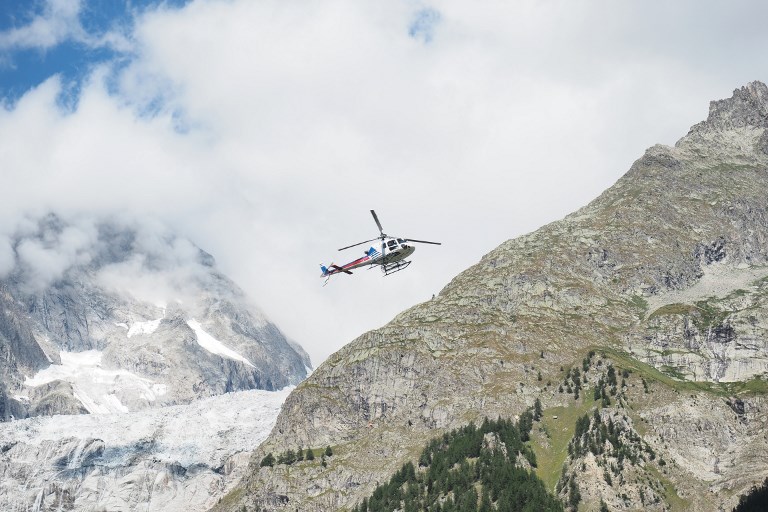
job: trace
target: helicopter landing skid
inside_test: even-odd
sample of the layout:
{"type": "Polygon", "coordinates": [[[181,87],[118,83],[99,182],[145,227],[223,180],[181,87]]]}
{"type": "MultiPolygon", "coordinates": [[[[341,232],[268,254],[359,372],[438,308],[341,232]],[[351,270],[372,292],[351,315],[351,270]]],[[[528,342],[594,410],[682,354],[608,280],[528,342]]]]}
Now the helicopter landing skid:
{"type": "Polygon", "coordinates": [[[410,265],[411,261],[399,261],[396,262],[385,264],[381,266],[383,272],[385,276],[395,273],[406,268],[410,265]]]}

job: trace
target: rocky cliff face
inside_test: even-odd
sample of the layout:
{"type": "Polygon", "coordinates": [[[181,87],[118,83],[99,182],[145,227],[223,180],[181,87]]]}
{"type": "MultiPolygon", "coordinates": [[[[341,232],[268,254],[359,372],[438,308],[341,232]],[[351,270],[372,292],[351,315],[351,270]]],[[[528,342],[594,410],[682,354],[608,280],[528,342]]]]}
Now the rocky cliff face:
{"type": "Polygon", "coordinates": [[[30,415],[87,412],[127,412],[155,406],[186,403],[194,399],[244,389],[276,390],[303,380],[310,360],[300,347],[292,343],[249,302],[242,291],[218,270],[212,257],[187,241],[160,228],[118,219],[66,219],[50,214],[19,227],[12,240],[17,264],[0,282],[0,414],[5,419],[30,415]]]}
{"type": "Polygon", "coordinates": [[[22,314],[7,291],[0,288],[0,421],[4,421],[12,417],[24,417],[27,413],[27,408],[18,398],[8,394],[8,383],[18,388],[24,373],[31,374],[51,364],[45,352],[35,338],[22,314]]]}
{"type": "Polygon", "coordinates": [[[612,187],[582,209],[535,232],[502,244],[452,281],[435,299],[408,309],[383,328],[363,335],[332,356],[289,396],[269,438],[255,454],[238,503],[261,509],[335,510],[353,506],[406,460],[413,460],[424,441],[444,430],[486,417],[516,416],[540,397],[547,413],[535,448],[544,462],[538,470],[553,488],[562,474],[584,469],[576,482],[587,502],[596,506],[602,498],[612,509],[641,508],[651,503],[671,509],[715,510],[735,504],[739,493],[763,478],[768,466],[766,461],[764,383],[768,373],[768,312],[765,301],[768,265],[768,87],[757,81],[736,91],[732,98],[711,103],[709,119],[693,127],[674,147],[654,146],[612,187]],[[588,412],[600,402],[592,402],[591,388],[599,385],[598,372],[585,376],[585,390],[578,399],[558,388],[566,369],[579,366],[590,350],[598,350],[603,364],[633,372],[623,398],[604,405],[602,416],[621,418],[630,441],[653,450],[657,458],[618,468],[612,480],[644,482],[629,494],[608,483],[587,456],[566,456],[562,438],[575,427],[565,419],[574,411],[588,412]],[[313,463],[260,469],[256,463],[267,451],[277,452],[298,446],[335,446],[335,455],[326,467],[313,463]],[[653,495],[638,491],[652,480],[653,495]]]}

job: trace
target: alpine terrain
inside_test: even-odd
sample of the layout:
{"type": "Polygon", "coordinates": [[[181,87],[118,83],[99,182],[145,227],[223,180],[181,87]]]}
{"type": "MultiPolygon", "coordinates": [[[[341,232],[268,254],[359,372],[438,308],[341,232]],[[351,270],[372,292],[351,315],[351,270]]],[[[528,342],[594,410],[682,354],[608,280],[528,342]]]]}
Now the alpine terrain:
{"type": "Polygon", "coordinates": [[[220,493],[236,482],[244,454],[253,450],[270,429],[285,392],[274,392],[301,382],[310,368],[309,357],[297,344],[287,339],[247,298],[243,291],[217,269],[214,258],[187,240],[150,221],[111,217],[63,216],[50,213],[21,221],[10,239],[14,265],[0,276],[0,418],[7,423],[0,423],[0,510],[126,509],[204,509],[212,505],[220,493]]]}
{"type": "Polygon", "coordinates": [[[404,464],[414,463],[416,480],[426,469],[419,459],[429,441],[453,429],[495,418],[521,419],[526,411],[539,408],[526,445],[533,452],[531,468],[567,507],[582,510],[731,510],[745,492],[768,475],[768,106],[768,86],[755,82],[736,90],[731,98],[712,102],[707,120],[698,124],[672,147],[658,145],[649,149],[618,182],[585,207],[530,234],[507,241],[451,281],[433,300],[412,307],[378,330],[366,333],[332,356],[289,395],[269,437],[252,456],[248,476],[219,504],[218,510],[363,510],[376,485],[387,483],[404,464]],[[290,457],[298,447],[319,454],[312,460],[290,457]]]}

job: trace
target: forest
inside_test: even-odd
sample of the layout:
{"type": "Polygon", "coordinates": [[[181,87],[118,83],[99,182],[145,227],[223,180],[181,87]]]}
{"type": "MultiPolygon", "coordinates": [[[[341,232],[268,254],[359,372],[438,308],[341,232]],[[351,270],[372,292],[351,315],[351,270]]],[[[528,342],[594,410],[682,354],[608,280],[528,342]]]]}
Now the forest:
{"type": "Polygon", "coordinates": [[[412,462],[406,463],[388,482],[377,487],[372,494],[354,508],[352,512],[379,512],[401,510],[405,512],[488,512],[492,511],[519,512],[563,511],[563,504],[553,495],[547,491],[543,482],[530,468],[536,466],[535,456],[527,443],[535,414],[527,410],[517,423],[507,419],[485,420],[479,428],[473,424],[452,431],[430,441],[420,455],[417,468],[412,462]]]}

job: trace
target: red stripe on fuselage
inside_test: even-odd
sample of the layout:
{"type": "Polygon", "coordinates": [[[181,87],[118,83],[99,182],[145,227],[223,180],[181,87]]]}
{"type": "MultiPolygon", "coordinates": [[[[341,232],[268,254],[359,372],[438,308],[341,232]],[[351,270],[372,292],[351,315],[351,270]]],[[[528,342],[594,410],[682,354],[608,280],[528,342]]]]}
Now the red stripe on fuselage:
{"type": "Polygon", "coordinates": [[[346,264],[341,268],[347,269],[353,266],[369,260],[371,258],[368,256],[364,256],[352,262],[346,264]]]}
{"type": "Polygon", "coordinates": [[[345,270],[353,268],[357,265],[363,264],[371,259],[368,255],[365,256],[344,265],[339,268],[332,268],[328,273],[328,275],[332,275],[336,273],[342,272],[345,270]]]}

